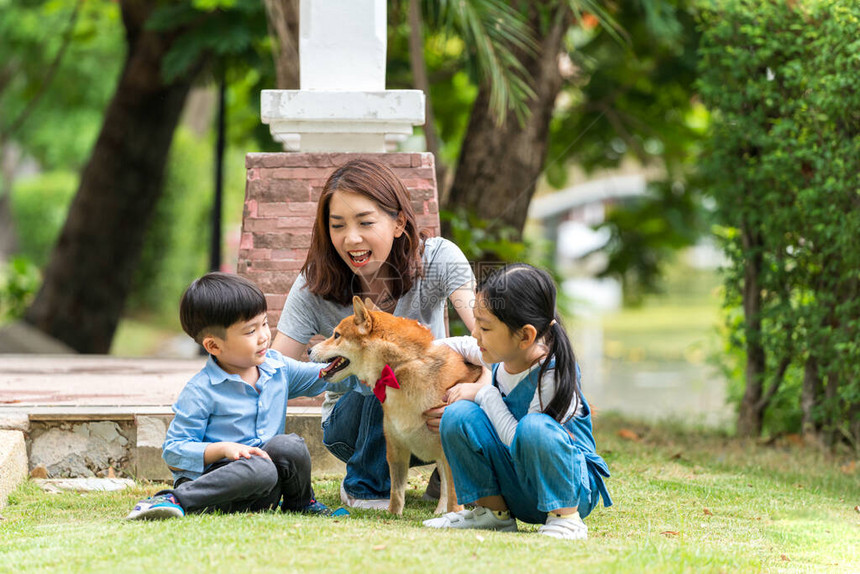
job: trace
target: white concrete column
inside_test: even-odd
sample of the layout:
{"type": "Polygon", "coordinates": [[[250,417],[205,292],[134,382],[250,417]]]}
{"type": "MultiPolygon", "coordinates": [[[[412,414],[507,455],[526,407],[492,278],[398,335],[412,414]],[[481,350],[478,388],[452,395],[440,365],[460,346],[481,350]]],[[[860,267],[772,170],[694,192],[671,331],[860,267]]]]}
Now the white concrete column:
{"type": "Polygon", "coordinates": [[[296,140],[294,134],[300,134],[300,151],[323,152],[384,152],[386,134],[411,134],[414,125],[424,125],[424,94],[419,90],[385,90],[387,17],[385,0],[302,0],[300,15],[300,90],[264,90],[261,95],[262,121],[269,125],[274,138],[283,143],[296,140]]]}
{"type": "Polygon", "coordinates": [[[386,83],[387,17],[385,0],[302,0],[300,7],[300,39],[299,44],[300,72],[300,86],[302,90],[337,91],[384,91],[386,83]]]}

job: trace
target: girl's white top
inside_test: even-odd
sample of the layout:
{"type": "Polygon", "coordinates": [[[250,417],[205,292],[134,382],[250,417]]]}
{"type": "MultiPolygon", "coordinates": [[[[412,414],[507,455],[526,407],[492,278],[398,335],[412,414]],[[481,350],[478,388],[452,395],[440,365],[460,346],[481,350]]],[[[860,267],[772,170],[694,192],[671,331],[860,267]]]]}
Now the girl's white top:
{"type": "MultiPolygon", "coordinates": [[[[502,362],[496,372],[496,382],[499,386],[487,385],[476,394],[475,401],[486,413],[503,443],[509,447],[515,435],[518,421],[504,403],[502,393],[508,395],[534,370],[540,368],[540,362],[522,372],[514,374],[508,373],[502,362]]],[[[556,392],[555,369],[549,368],[543,375],[528,409],[528,413],[541,413],[554,397],[556,392]]],[[[483,361],[476,339],[470,336],[441,339],[437,342],[450,346],[470,363],[492,368],[483,361]]],[[[562,420],[566,421],[582,410],[578,398],[574,397],[562,420]]]]}

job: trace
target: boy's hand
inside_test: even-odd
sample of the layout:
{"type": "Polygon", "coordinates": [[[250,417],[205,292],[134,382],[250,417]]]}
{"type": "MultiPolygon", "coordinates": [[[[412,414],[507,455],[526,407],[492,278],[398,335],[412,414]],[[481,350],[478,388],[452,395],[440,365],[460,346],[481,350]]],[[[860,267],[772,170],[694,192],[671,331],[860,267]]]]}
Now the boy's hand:
{"type": "Polygon", "coordinates": [[[204,461],[207,464],[226,458],[232,460],[238,460],[241,458],[249,459],[253,456],[258,456],[270,460],[270,456],[264,451],[257,447],[252,447],[238,443],[230,442],[220,442],[211,444],[204,450],[204,461]]]}

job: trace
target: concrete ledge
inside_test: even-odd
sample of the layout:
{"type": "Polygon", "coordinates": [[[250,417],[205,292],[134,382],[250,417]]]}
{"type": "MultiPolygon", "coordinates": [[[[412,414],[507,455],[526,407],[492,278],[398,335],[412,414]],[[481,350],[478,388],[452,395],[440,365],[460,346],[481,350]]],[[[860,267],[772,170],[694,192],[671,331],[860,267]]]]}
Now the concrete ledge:
{"type": "Polygon", "coordinates": [[[25,479],[28,473],[28,466],[25,442],[23,432],[12,430],[0,430],[0,509],[5,507],[8,495],[18,487],[25,479]]]}
{"type": "Polygon", "coordinates": [[[29,418],[26,412],[4,412],[0,409],[0,430],[9,430],[20,431],[25,433],[29,431],[29,418]]]}
{"type": "Polygon", "coordinates": [[[323,444],[323,433],[321,427],[321,418],[319,413],[299,413],[287,412],[285,433],[295,433],[304,439],[310,453],[312,464],[312,474],[316,475],[323,474],[345,474],[346,470],[345,464],[330,453],[323,444]]]}
{"type": "Polygon", "coordinates": [[[122,420],[129,421],[140,415],[159,416],[174,416],[170,406],[151,406],[147,405],[141,406],[126,405],[118,406],[83,406],[61,405],[59,406],[39,406],[29,407],[27,411],[29,420],[34,422],[43,421],[77,421],[122,420]]]}
{"type": "MultiPolygon", "coordinates": [[[[23,442],[23,475],[27,476],[28,464],[44,466],[50,478],[107,476],[110,470],[141,480],[157,482],[172,482],[172,474],[161,457],[161,448],[173,415],[172,408],[146,405],[100,406],[59,405],[29,407],[26,412],[10,408],[0,408],[0,431],[23,442]]],[[[321,415],[319,406],[291,406],[286,417],[285,432],[297,434],[304,439],[311,455],[314,474],[345,474],[345,464],[328,452],[322,441],[321,415]]],[[[3,472],[18,473],[17,467],[3,461],[3,472]]],[[[3,438],[1,448],[12,448],[12,438],[3,438]]]]}
{"type": "Polygon", "coordinates": [[[135,415],[136,437],[136,446],[133,456],[134,475],[138,480],[144,479],[156,482],[172,483],[173,479],[172,473],[162,457],[162,446],[165,439],[167,430],[173,417],[172,413],[168,415],[157,416],[147,415],[135,415]]]}

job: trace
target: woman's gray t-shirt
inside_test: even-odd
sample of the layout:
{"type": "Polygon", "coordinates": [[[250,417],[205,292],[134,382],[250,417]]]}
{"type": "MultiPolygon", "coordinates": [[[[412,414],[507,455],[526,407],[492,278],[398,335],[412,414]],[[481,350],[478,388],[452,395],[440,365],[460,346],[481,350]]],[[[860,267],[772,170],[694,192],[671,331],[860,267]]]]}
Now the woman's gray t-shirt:
{"type": "MultiPolygon", "coordinates": [[[[412,288],[398,300],[393,315],[416,320],[429,327],[436,338],[446,337],[444,314],[447,298],[460,287],[474,289],[474,275],[470,264],[462,252],[454,243],[439,237],[432,237],[425,240],[423,256],[424,274],[414,282],[412,288]]],[[[307,343],[313,336],[318,334],[328,337],[340,321],[353,313],[352,305],[342,305],[325,299],[308,291],[305,276],[301,273],[290,290],[277,326],[281,333],[301,343],[307,343]]],[[[322,410],[322,419],[326,420],[340,394],[327,393],[322,410]]]]}

